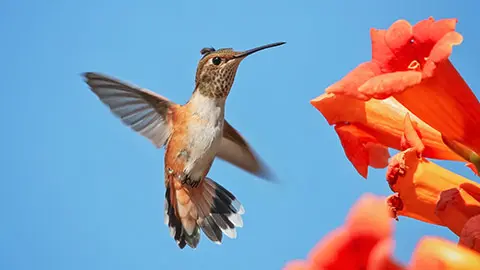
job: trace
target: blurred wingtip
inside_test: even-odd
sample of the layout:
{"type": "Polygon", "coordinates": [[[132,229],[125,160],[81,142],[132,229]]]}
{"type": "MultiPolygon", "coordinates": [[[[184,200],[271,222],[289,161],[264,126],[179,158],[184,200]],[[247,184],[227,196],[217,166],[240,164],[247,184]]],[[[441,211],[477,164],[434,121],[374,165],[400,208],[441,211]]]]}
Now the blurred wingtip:
{"type": "Polygon", "coordinates": [[[270,167],[263,163],[262,164],[259,171],[256,175],[262,179],[270,183],[278,184],[280,183],[280,179],[270,167]]]}
{"type": "Polygon", "coordinates": [[[82,72],[78,74],[80,75],[78,76],[80,76],[86,80],[87,79],[93,74],[95,73],[91,72],[82,72]]]}

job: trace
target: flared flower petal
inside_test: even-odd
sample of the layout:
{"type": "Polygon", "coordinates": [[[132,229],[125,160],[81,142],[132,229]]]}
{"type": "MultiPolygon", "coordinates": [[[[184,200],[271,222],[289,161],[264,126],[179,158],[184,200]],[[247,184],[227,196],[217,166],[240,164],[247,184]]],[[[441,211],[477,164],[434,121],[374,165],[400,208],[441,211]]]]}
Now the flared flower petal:
{"type": "Polygon", "coordinates": [[[389,153],[388,148],[378,142],[376,138],[366,131],[360,126],[353,124],[337,124],[335,128],[346,155],[349,160],[354,166],[359,174],[366,178],[368,173],[368,166],[375,168],[385,168],[388,164],[389,153]]]}
{"type": "Polygon", "coordinates": [[[422,221],[430,223],[449,227],[454,233],[459,234],[468,218],[480,211],[480,202],[477,200],[480,189],[480,185],[475,182],[461,176],[418,156],[415,149],[411,148],[401,152],[394,156],[390,162],[387,172],[387,180],[391,189],[396,193],[388,198],[387,201],[391,209],[394,216],[400,215],[410,217],[422,221]]]}
{"type": "Polygon", "coordinates": [[[409,112],[404,106],[392,98],[381,100],[372,99],[365,102],[345,95],[323,94],[311,101],[312,105],[320,111],[330,125],[334,125],[343,147],[348,158],[363,177],[367,178],[368,166],[375,168],[385,168],[388,158],[386,147],[402,150],[406,148],[403,138],[407,136],[418,135],[422,140],[414,143],[423,156],[431,158],[464,161],[462,157],[455,153],[444,144],[440,133],[409,112]]]}
{"type": "Polygon", "coordinates": [[[439,131],[447,137],[460,142],[466,145],[478,153],[480,150],[480,139],[477,135],[480,131],[480,104],[474,94],[460,76],[451,63],[447,60],[437,65],[435,73],[435,76],[423,81],[419,84],[393,96],[411,111],[427,123],[439,131]],[[428,102],[418,102],[422,100],[428,100],[428,102]]]}
{"type": "Polygon", "coordinates": [[[308,262],[299,260],[297,260],[287,263],[283,269],[284,270],[313,270],[312,266],[308,262]]]}
{"type": "Polygon", "coordinates": [[[478,269],[480,264],[480,255],[476,252],[442,239],[431,237],[424,237],[418,244],[412,257],[410,265],[408,269],[415,270],[465,270],[478,269]]]}
{"type": "Polygon", "coordinates": [[[327,88],[325,92],[341,95],[347,95],[363,101],[393,97],[401,103],[411,112],[435,129],[451,139],[463,143],[479,154],[480,149],[480,137],[478,136],[480,129],[480,104],[468,85],[448,59],[452,52],[452,47],[461,44],[463,37],[455,31],[457,19],[445,19],[436,21],[431,17],[412,26],[406,20],[400,20],[392,24],[388,30],[371,29],[372,51],[372,60],[361,64],[339,81],[327,88]]]}
{"type": "Polygon", "coordinates": [[[467,247],[478,252],[480,252],[480,214],[477,215],[472,217],[465,223],[465,224],[461,232],[459,242],[460,245],[467,247]]]}
{"type": "Polygon", "coordinates": [[[472,217],[480,214],[480,198],[475,194],[480,188],[477,186],[472,185],[468,183],[463,183],[457,188],[445,190],[440,194],[436,209],[436,216],[439,217],[443,224],[459,236],[468,220],[472,217]]]}
{"type": "Polygon", "coordinates": [[[366,270],[401,270],[406,269],[398,263],[393,259],[393,244],[391,239],[385,239],[377,244],[372,250],[369,257],[366,270]]]}

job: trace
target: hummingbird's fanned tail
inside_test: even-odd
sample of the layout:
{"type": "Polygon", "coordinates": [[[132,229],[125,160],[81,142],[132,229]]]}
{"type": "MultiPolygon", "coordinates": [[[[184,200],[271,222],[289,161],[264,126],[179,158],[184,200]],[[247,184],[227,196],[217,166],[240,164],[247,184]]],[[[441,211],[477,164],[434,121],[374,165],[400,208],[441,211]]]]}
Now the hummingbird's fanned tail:
{"type": "Polygon", "coordinates": [[[244,212],[244,208],[234,195],[219,184],[206,177],[197,187],[193,188],[170,182],[166,189],[165,204],[165,223],[169,226],[171,235],[182,250],[187,244],[192,248],[196,248],[200,239],[200,228],[210,240],[218,244],[222,243],[222,232],[226,234],[229,238],[236,238],[236,227],[243,227],[243,221],[241,216],[244,212]]]}

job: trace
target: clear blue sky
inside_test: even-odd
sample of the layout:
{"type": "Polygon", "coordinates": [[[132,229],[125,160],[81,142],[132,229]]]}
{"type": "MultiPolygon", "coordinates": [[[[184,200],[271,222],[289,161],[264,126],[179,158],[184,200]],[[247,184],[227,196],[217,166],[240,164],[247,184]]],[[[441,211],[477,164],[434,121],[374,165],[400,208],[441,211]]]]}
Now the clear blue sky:
{"type": "MultiPolygon", "coordinates": [[[[414,23],[431,15],[436,18],[455,17],[459,19],[458,29],[465,37],[464,43],[454,49],[453,62],[473,89],[480,89],[480,68],[478,18],[479,3],[475,1],[458,2],[450,1],[273,1],[129,1],[123,0],[43,1],[2,0],[0,4],[0,74],[0,117],[3,127],[0,136],[0,269],[18,270],[151,269],[280,269],[288,260],[303,258],[320,238],[342,222],[351,205],[365,192],[388,195],[390,191],[384,179],[385,170],[370,170],[370,178],[366,181],[359,176],[346,158],[335,133],[309,101],[357,65],[370,57],[369,27],[386,28],[397,19],[404,18],[414,23]],[[281,183],[276,185],[262,181],[222,161],[216,161],[209,175],[233,192],[245,206],[244,224],[235,240],[226,239],[220,247],[203,237],[197,250],[179,250],[163,222],[163,150],[157,150],[145,139],[122,125],[88,89],[79,74],[86,71],[99,71],[151,89],[179,103],[184,103],[192,92],[195,71],[201,48],[208,46],[245,49],[275,41],[287,41],[286,45],[251,56],[241,64],[227,106],[226,117],[249,141],[279,176],[281,183]]],[[[397,242],[395,254],[401,261],[407,261],[417,241],[425,234],[438,235],[457,241],[449,230],[402,217],[396,229],[397,242]]],[[[472,175],[462,164],[442,163],[464,175],[472,175]]]]}

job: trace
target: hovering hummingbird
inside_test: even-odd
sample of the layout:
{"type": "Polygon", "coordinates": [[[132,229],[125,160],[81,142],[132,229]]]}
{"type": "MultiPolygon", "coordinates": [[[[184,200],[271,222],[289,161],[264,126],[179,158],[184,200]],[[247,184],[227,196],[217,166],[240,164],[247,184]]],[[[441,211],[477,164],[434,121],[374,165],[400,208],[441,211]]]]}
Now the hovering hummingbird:
{"type": "Polygon", "coordinates": [[[202,55],[197,67],[194,90],[188,102],[183,105],[179,105],[153,92],[98,73],[89,72],[83,74],[85,81],[102,102],[108,106],[114,115],[120,118],[123,123],[150,140],[158,148],[165,146],[164,168],[165,172],[165,223],[169,226],[171,235],[182,250],[187,244],[192,248],[196,248],[200,239],[200,229],[213,242],[220,244],[222,240],[222,232],[231,238],[236,238],[236,227],[243,227],[242,215],[245,209],[233,194],[207,176],[216,156],[254,175],[268,180],[272,179],[272,175],[267,167],[242,136],[224,118],[226,100],[234,81],[238,66],[245,57],[261,50],[282,45],[286,42],[278,42],[239,52],[226,48],[216,50],[212,48],[204,48],[200,51],[202,55]]]}

